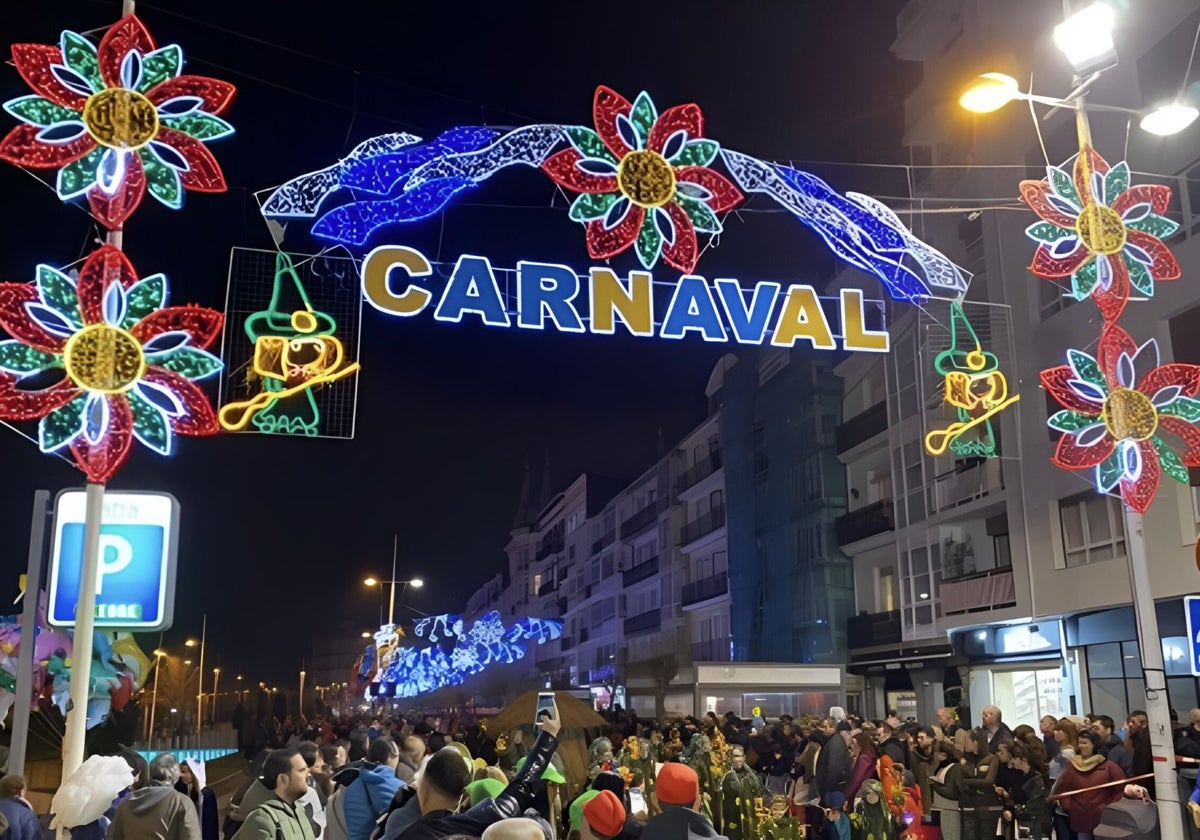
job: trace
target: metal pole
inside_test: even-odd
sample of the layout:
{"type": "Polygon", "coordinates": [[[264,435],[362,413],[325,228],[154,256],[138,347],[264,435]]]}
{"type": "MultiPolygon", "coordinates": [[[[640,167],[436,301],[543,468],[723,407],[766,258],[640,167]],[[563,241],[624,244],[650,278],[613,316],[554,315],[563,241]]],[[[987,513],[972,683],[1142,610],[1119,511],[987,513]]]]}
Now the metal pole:
{"type": "Polygon", "coordinates": [[[25,758],[27,749],[33,678],[32,668],[35,648],[36,618],[40,602],[42,560],[47,512],[50,495],[49,491],[39,490],[35,492],[30,535],[30,541],[21,626],[21,639],[25,640],[18,650],[13,726],[8,766],[8,773],[24,775],[25,758]]]}
{"type": "Polygon", "coordinates": [[[89,482],[86,487],[85,520],[82,566],[76,611],[72,650],[72,664],[69,683],[69,704],[63,746],[63,761],[62,782],[66,782],[83,763],[87,725],[87,710],[94,636],[95,605],[98,581],[100,531],[103,508],[104,485],[89,482]]]}
{"type": "Polygon", "coordinates": [[[214,669],[214,675],[212,701],[212,708],[211,723],[215,728],[217,721],[218,687],[219,683],[220,667],[214,669]]]}
{"type": "Polygon", "coordinates": [[[298,718],[303,715],[303,705],[306,671],[302,669],[299,673],[299,690],[298,713],[298,718]]]}
{"type": "Polygon", "coordinates": [[[160,652],[155,652],[155,667],[154,684],[152,694],[152,703],[149,720],[149,732],[147,740],[147,749],[153,749],[152,745],[154,734],[154,728],[155,714],[157,702],[157,684],[163,656],[160,652]]]}
{"type": "Polygon", "coordinates": [[[388,617],[388,625],[392,625],[394,621],[395,588],[396,582],[396,572],[398,549],[398,535],[394,535],[394,545],[392,571],[390,585],[390,593],[388,617]]]}
{"type": "Polygon", "coordinates": [[[1155,794],[1162,840],[1184,840],[1181,810],[1174,761],[1174,751],[1161,642],[1147,565],[1142,515],[1125,507],[1125,524],[1132,599],[1136,617],[1145,688],[1150,742],[1153,755],[1153,770],[1156,790],[1155,794]]]}
{"type": "Polygon", "coordinates": [[[204,659],[206,639],[206,628],[207,616],[205,612],[203,617],[198,678],[197,711],[197,727],[196,731],[198,738],[201,734],[202,730],[203,693],[202,689],[203,683],[203,677],[204,659]]]}

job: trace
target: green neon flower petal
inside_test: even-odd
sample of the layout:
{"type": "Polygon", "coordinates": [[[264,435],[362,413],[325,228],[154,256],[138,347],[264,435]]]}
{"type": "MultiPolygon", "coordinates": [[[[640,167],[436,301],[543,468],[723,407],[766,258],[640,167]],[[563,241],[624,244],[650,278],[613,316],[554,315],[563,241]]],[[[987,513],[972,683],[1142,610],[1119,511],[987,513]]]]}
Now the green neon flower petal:
{"type": "Polygon", "coordinates": [[[30,95],[17,98],[4,103],[4,109],[19,120],[28,124],[41,127],[45,127],[69,120],[78,120],[80,115],[76,112],[36,95],[30,95]]]}
{"type": "Polygon", "coordinates": [[[1068,410],[1060,410],[1050,417],[1047,422],[1050,427],[1058,431],[1066,433],[1073,433],[1096,423],[1099,418],[1068,410]]]}
{"type": "Polygon", "coordinates": [[[1189,477],[1188,470],[1176,452],[1165,442],[1161,438],[1154,436],[1152,441],[1157,452],[1162,470],[1176,480],[1185,485],[1189,484],[1189,477]]]}
{"type": "Polygon", "coordinates": [[[144,318],[165,305],[167,293],[165,276],[161,274],[155,274],[141,280],[128,289],[126,295],[126,316],[122,324],[123,329],[130,329],[144,318]]]}
{"type": "Polygon", "coordinates": [[[1098,281],[1096,260],[1092,258],[1071,276],[1071,296],[1079,300],[1087,299],[1091,294],[1098,281]]]}
{"type": "Polygon", "coordinates": [[[720,221],[716,215],[704,202],[698,199],[676,193],[675,200],[685,211],[697,232],[716,234],[721,232],[723,228],[720,221]]]}
{"type": "Polygon", "coordinates": [[[695,139],[688,142],[669,162],[675,167],[690,166],[707,166],[711,164],[718,154],[720,147],[716,141],[704,139],[695,139]]]}
{"type": "Polygon", "coordinates": [[[138,394],[136,387],[126,393],[133,417],[135,435],[148,447],[164,455],[169,454],[171,445],[171,433],[168,421],[159,409],[138,394]]]}
{"type": "Polygon", "coordinates": [[[1047,167],[1047,177],[1049,184],[1056,194],[1080,207],[1079,197],[1072,178],[1068,173],[1057,167],[1047,167]]]}
{"type": "Polygon", "coordinates": [[[1200,400],[1181,396],[1171,402],[1158,407],[1159,413],[1178,417],[1193,423],[1200,421],[1200,400]]]}
{"type": "Polygon", "coordinates": [[[91,152],[78,160],[65,165],[58,171],[57,182],[57,190],[61,198],[67,199],[79,196],[93,187],[96,182],[98,165],[105,151],[105,147],[98,147],[91,152]]]}
{"type": "Polygon", "coordinates": [[[1125,224],[1130,229],[1150,234],[1163,240],[1175,233],[1179,228],[1179,224],[1168,218],[1151,213],[1141,219],[1125,224]]]}
{"type": "Polygon", "coordinates": [[[175,169],[162,162],[151,148],[146,147],[141,150],[141,158],[149,192],[161,203],[172,209],[179,209],[183,205],[184,193],[179,174],[175,169]]]}
{"type": "Polygon", "coordinates": [[[1128,165],[1125,161],[1121,161],[1110,169],[1105,176],[1105,195],[1106,203],[1110,206],[1117,197],[1127,190],[1130,184],[1130,174],[1128,165]]]}
{"type": "Polygon", "coordinates": [[[658,116],[657,111],[649,95],[644,91],[638,95],[633,104],[631,115],[631,120],[639,134],[644,148],[654,123],[658,116]]]}
{"type": "Polygon", "coordinates": [[[179,116],[166,116],[159,118],[162,124],[190,135],[201,141],[210,141],[234,134],[234,127],[224,120],[214,115],[201,112],[179,116]]]}
{"type": "Polygon", "coordinates": [[[583,158],[601,159],[617,165],[617,160],[594,130],[581,126],[570,126],[565,129],[570,143],[583,158]]]}
{"type": "Polygon", "coordinates": [[[1120,447],[1118,448],[1096,468],[1097,487],[1102,492],[1109,492],[1116,486],[1124,472],[1120,447]]]}
{"type": "Polygon", "coordinates": [[[223,364],[219,358],[199,348],[184,346],[163,355],[146,357],[148,363],[157,365],[181,375],[190,380],[201,380],[222,370],[223,364]]]}
{"type": "Polygon", "coordinates": [[[180,74],[183,63],[182,49],[177,45],[173,44],[155,50],[145,55],[142,62],[142,75],[138,88],[141,93],[164,81],[176,77],[180,74]]]}
{"type": "Polygon", "coordinates": [[[1039,221],[1029,226],[1026,230],[1026,234],[1031,238],[1041,243],[1052,244],[1057,241],[1072,236],[1077,236],[1075,229],[1065,228],[1053,223],[1045,221],[1039,221]]]}
{"type": "Polygon", "coordinates": [[[0,341],[0,371],[20,375],[36,372],[59,366],[61,357],[57,355],[43,352],[35,349],[15,340],[0,341]]]}
{"type": "Polygon", "coordinates": [[[46,305],[54,309],[77,328],[82,328],[83,324],[77,292],[69,277],[49,266],[39,265],[37,273],[37,285],[40,296],[46,305]]]}
{"type": "Polygon", "coordinates": [[[55,451],[70,443],[82,433],[84,426],[84,409],[88,398],[88,394],[82,394],[66,405],[47,414],[39,423],[39,445],[44,452],[55,451]]]}
{"type": "Polygon", "coordinates": [[[1154,292],[1154,280],[1149,268],[1137,260],[1126,258],[1125,262],[1127,266],[1131,284],[1137,290],[1148,297],[1153,296],[1154,292]]]}
{"type": "Polygon", "coordinates": [[[621,194],[615,193],[580,194],[573,202],[569,211],[569,217],[574,221],[585,222],[602,218],[619,198],[621,194]]]}
{"type": "Polygon", "coordinates": [[[1097,386],[1107,394],[1108,388],[1105,378],[1095,359],[1083,352],[1071,349],[1067,353],[1069,363],[1080,379],[1097,386]]]}
{"type": "Polygon", "coordinates": [[[85,78],[91,85],[94,92],[98,92],[106,87],[99,70],[96,48],[92,43],[77,33],[67,31],[62,33],[61,47],[66,64],[69,68],[85,78]]]}
{"type": "Polygon", "coordinates": [[[662,237],[654,223],[654,211],[647,213],[638,234],[636,245],[639,260],[644,267],[648,269],[652,268],[657,262],[661,253],[662,237]]]}

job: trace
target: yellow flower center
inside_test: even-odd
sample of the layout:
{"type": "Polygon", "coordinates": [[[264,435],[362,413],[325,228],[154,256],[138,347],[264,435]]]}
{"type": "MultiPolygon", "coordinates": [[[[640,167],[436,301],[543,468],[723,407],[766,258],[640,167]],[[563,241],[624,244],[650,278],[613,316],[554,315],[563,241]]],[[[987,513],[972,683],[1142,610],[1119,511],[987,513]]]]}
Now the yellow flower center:
{"type": "Polygon", "coordinates": [[[1156,431],[1158,424],[1158,412],[1148,396],[1138,391],[1124,388],[1117,388],[1112,391],[1105,402],[1102,414],[1102,418],[1110,434],[1117,440],[1130,439],[1140,441],[1149,439],[1156,431]]]}
{"type": "Polygon", "coordinates": [[[1101,204],[1087,203],[1076,220],[1076,229],[1084,245],[1090,253],[1109,255],[1117,254],[1123,249],[1126,239],[1126,227],[1120,215],[1110,207],[1101,204]]]}
{"type": "Polygon", "coordinates": [[[617,179],[620,191],[635,204],[645,208],[659,207],[665,204],[674,197],[676,182],[674,170],[662,155],[651,150],[632,151],[623,157],[618,166],[617,179]]]}
{"type": "Polygon", "coordinates": [[[80,387],[94,392],[117,393],[127,391],[142,377],[147,367],[141,344],[127,331],[103,323],[86,327],[73,335],[69,340],[64,351],[64,362],[68,376],[80,387]]]}
{"type": "Polygon", "coordinates": [[[158,134],[159,120],[157,109],[142,93],[124,88],[108,88],[90,96],[84,106],[82,115],[84,124],[89,134],[101,145],[114,149],[135,150],[144,146],[158,134]]]}

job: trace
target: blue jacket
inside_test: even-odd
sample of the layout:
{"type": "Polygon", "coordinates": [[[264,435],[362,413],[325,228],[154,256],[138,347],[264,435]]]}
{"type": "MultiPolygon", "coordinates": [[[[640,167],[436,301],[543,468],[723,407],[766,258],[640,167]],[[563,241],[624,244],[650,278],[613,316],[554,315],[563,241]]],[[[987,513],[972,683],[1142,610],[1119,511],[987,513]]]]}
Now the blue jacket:
{"type": "Polygon", "coordinates": [[[376,824],[376,820],[386,812],[396,792],[403,784],[392,768],[386,765],[373,765],[365,763],[355,781],[346,788],[344,796],[344,813],[351,840],[369,840],[376,824]]]}
{"type": "Polygon", "coordinates": [[[3,834],[4,840],[41,840],[43,836],[42,828],[36,814],[31,807],[22,800],[17,798],[0,798],[0,812],[8,821],[9,829],[3,834]]]}

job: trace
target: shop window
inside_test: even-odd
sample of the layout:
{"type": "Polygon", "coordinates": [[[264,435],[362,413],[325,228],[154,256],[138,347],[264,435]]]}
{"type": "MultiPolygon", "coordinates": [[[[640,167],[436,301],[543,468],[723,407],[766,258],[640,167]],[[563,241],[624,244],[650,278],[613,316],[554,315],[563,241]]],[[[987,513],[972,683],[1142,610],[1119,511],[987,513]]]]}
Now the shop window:
{"type": "Polygon", "coordinates": [[[1086,649],[1090,694],[1090,708],[1085,710],[1097,714],[1107,714],[1117,721],[1124,721],[1130,710],[1137,708],[1145,708],[1145,685],[1137,641],[1091,645],[1086,649]]]}
{"type": "Polygon", "coordinates": [[[1059,501],[1059,507],[1066,567],[1073,567],[1125,556],[1124,524],[1119,499],[1089,492],[1084,494],[1059,501]]]}
{"type": "Polygon", "coordinates": [[[1037,728],[1040,718],[1045,715],[1052,715],[1057,718],[1067,714],[1069,710],[1063,707],[1061,693],[1062,685],[1061,668],[1049,668],[1036,670],[992,672],[992,700],[1003,709],[1005,723],[1014,728],[1023,723],[1037,728]]]}

